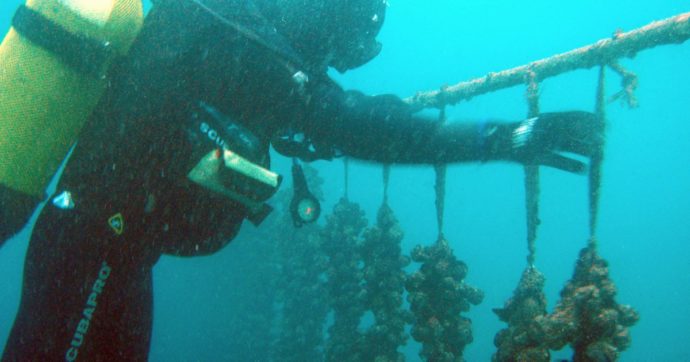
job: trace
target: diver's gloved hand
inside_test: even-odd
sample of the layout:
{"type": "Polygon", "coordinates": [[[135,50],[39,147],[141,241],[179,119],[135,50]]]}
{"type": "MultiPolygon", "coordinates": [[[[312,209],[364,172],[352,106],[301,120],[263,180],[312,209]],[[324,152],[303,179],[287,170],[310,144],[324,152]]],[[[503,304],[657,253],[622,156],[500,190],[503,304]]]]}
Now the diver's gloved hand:
{"type": "Polygon", "coordinates": [[[586,165],[581,161],[567,155],[567,153],[587,157],[591,157],[601,150],[603,142],[603,121],[593,113],[578,111],[571,112],[543,113],[538,116],[512,125],[512,130],[509,140],[510,146],[507,150],[509,159],[528,165],[542,165],[556,168],[575,173],[582,173],[586,171],[586,165]]]}

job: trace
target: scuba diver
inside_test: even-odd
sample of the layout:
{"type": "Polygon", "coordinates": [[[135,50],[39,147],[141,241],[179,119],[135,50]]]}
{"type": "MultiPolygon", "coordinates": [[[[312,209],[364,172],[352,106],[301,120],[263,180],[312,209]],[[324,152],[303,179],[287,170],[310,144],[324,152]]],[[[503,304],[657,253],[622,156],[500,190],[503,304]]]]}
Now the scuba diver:
{"type": "MultiPolygon", "coordinates": [[[[523,164],[551,166],[571,172],[583,172],[586,164],[563,153],[590,157],[602,142],[601,122],[589,112],[550,113],[519,122],[440,123],[415,114],[407,104],[393,95],[368,96],[356,91],[345,91],[326,74],[329,67],[344,72],[367,63],[382,50],[376,37],[385,19],[386,0],[156,0],[126,56],[111,66],[104,92],[82,129],[55,192],[36,222],[26,256],[21,304],[1,361],[54,360],[147,360],[152,324],[152,268],[161,255],[194,256],[215,253],[233,239],[245,218],[258,225],[270,209],[265,203],[280,185],[282,178],[270,170],[269,146],[283,155],[307,161],[345,156],[388,164],[438,164],[460,162],[512,161],[523,164]]],[[[3,191],[2,237],[11,236],[25,221],[37,199],[14,191],[3,191]]],[[[80,38],[54,37],[62,41],[84,41],[80,38]]],[[[45,15],[35,12],[31,15],[45,22],[45,15]]],[[[296,165],[296,183],[301,178],[296,165]]]]}

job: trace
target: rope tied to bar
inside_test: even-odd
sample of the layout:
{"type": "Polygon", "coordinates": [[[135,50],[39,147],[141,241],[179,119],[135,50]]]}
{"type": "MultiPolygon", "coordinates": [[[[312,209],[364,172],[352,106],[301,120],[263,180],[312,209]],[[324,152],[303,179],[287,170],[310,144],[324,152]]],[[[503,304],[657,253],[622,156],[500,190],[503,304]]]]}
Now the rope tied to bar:
{"type": "MultiPolygon", "coordinates": [[[[527,262],[529,266],[533,266],[535,261],[537,229],[540,223],[539,214],[539,196],[540,192],[539,173],[539,167],[535,165],[524,165],[525,179],[525,189],[527,224],[527,243],[528,249],[527,262]]],[[[536,72],[530,69],[527,74],[527,82],[526,97],[528,104],[528,117],[530,118],[538,116],[540,112],[539,107],[539,85],[536,72]]]]}
{"type": "Polygon", "coordinates": [[[611,97],[609,103],[619,100],[626,103],[629,108],[636,108],[640,105],[634,93],[638,86],[638,78],[636,74],[626,69],[616,61],[608,63],[609,67],[621,76],[621,83],[622,89],[611,97]]]}
{"type": "Polygon", "coordinates": [[[526,96],[528,103],[528,117],[536,117],[539,113],[539,98],[540,94],[539,87],[539,83],[537,80],[537,73],[533,69],[529,69],[525,76],[527,84],[526,96]]]}
{"type": "MultiPolygon", "coordinates": [[[[438,240],[440,241],[444,239],[443,229],[444,221],[446,177],[447,166],[444,164],[439,164],[434,166],[436,177],[435,189],[436,197],[435,204],[437,216],[438,236],[438,240]]],[[[440,110],[439,117],[439,121],[442,125],[446,120],[446,108],[444,104],[440,110]]]]}
{"type": "MultiPolygon", "coordinates": [[[[599,206],[601,179],[601,171],[603,159],[603,152],[604,140],[602,136],[601,141],[593,152],[590,161],[589,180],[589,222],[590,236],[589,243],[591,247],[596,247],[596,234],[599,206]]],[[[595,112],[602,128],[602,135],[606,120],[606,114],[605,109],[606,105],[605,94],[605,72],[606,66],[601,65],[599,72],[596,96],[595,112]]]]}

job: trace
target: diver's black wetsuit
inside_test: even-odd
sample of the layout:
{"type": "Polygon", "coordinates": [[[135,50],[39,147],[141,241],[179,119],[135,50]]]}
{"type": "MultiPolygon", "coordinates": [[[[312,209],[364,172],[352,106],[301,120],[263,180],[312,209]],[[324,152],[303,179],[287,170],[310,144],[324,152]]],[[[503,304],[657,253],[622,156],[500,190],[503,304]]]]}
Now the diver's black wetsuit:
{"type": "Polygon", "coordinates": [[[410,132],[382,122],[387,113],[395,115],[389,122],[408,116],[401,101],[386,97],[371,99],[356,93],[345,93],[324,75],[307,72],[310,81],[301,84],[295,81],[287,57],[259,44],[221,22],[189,1],[157,4],[147,18],[145,26],[125,65],[115,71],[112,85],[82,134],[57,189],[71,192],[76,207],[64,210],[48,204],[39,219],[32,235],[26,261],[21,306],[4,353],[3,361],[52,360],[145,360],[148,352],[152,319],[152,267],[162,253],[197,255],[215,252],[232,239],[246,214],[245,207],[186,180],[187,173],[215,144],[199,132],[194,114],[203,114],[198,102],[208,103],[249,128],[264,143],[260,146],[267,155],[270,139],[283,127],[306,133],[324,158],[330,156],[335,149],[368,159],[420,161],[416,157],[432,157],[430,148],[426,155],[406,151],[410,143],[400,137],[410,132]]]}
{"type": "Polygon", "coordinates": [[[202,105],[209,105],[251,130],[261,143],[256,146],[262,158],[267,158],[271,141],[280,152],[310,158],[329,158],[340,152],[354,157],[389,163],[432,163],[502,158],[509,150],[501,149],[502,139],[510,136],[510,128],[497,127],[490,136],[475,126],[457,126],[451,133],[435,124],[412,116],[408,107],[397,98],[389,96],[368,97],[356,92],[345,92],[327,77],[324,70],[307,69],[276,34],[266,34],[268,28],[246,30],[241,24],[263,24],[249,12],[212,14],[194,1],[159,0],[147,18],[145,26],[124,64],[115,70],[108,91],[84,129],[58,187],[58,193],[70,191],[75,208],[60,208],[47,204],[31,238],[26,262],[20,309],[3,355],[3,361],[102,360],[145,360],[148,355],[152,317],[152,267],[163,252],[175,255],[201,255],[218,251],[234,237],[247,213],[245,206],[207,190],[188,180],[186,175],[199,159],[217,144],[199,129],[200,120],[207,116],[202,105]],[[309,156],[302,147],[275,136],[291,134],[289,130],[304,133],[313,153],[309,156]],[[310,80],[295,76],[302,70],[310,80]]]}

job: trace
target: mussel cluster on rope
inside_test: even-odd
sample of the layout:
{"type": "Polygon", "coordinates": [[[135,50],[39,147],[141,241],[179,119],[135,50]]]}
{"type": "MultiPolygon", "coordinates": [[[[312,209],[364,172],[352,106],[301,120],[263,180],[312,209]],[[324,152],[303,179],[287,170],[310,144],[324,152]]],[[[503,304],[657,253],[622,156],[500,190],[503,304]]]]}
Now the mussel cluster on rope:
{"type": "Polygon", "coordinates": [[[535,362],[550,362],[550,355],[548,349],[544,346],[542,333],[534,333],[533,324],[537,318],[547,315],[547,302],[543,291],[545,278],[536,268],[529,266],[523,271],[520,281],[511,298],[506,302],[504,307],[493,309],[501,321],[507,323],[508,327],[499,331],[495,337],[494,343],[497,347],[497,351],[492,357],[492,361],[497,362],[526,361],[535,362]]]}
{"type": "Polygon", "coordinates": [[[406,324],[410,323],[412,318],[410,312],[403,308],[403,295],[405,288],[406,275],[404,269],[410,262],[409,258],[402,256],[401,244],[404,234],[391,208],[385,202],[377,212],[377,224],[365,230],[360,250],[363,262],[365,301],[366,308],[372,312],[374,320],[373,324],[365,331],[363,340],[360,346],[360,361],[386,361],[391,362],[404,361],[404,355],[398,352],[398,348],[406,344],[408,337],[405,331],[406,324]]]}
{"type": "Polygon", "coordinates": [[[546,362],[550,360],[549,350],[559,350],[569,344],[574,350],[573,362],[606,362],[618,360],[619,354],[630,345],[629,327],[636,323],[640,316],[629,306],[615,303],[616,289],[613,281],[609,279],[607,262],[597,254],[594,242],[587,247],[581,250],[573,275],[561,292],[561,299],[551,314],[546,314],[546,300],[543,293],[544,278],[534,267],[529,267],[525,270],[513,297],[507,301],[504,308],[494,310],[501,320],[508,323],[508,328],[502,330],[495,336],[495,343],[499,350],[493,355],[493,361],[542,361],[546,362]]]}
{"type": "Polygon", "coordinates": [[[334,207],[332,214],[327,217],[327,222],[321,233],[323,250],[329,261],[326,275],[331,308],[333,312],[333,323],[328,329],[329,337],[326,346],[326,360],[331,361],[346,361],[357,360],[357,347],[362,337],[358,329],[362,317],[364,313],[364,289],[362,283],[363,276],[360,263],[361,259],[358,248],[360,236],[367,223],[364,213],[358,205],[343,198],[334,207]]]}
{"type": "Polygon", "coordinates": [[[616,288],[608,274],[608,263],[597,254],[595,243],[591,242],[588,246],[580,251],[573,275],[561,292],[561,298],[552,314],[536,317],[533,332],[548,348],[557,350],[569,343],[574,351],[573,362],[591,361],[600,362],[617,360],[620,352],[627,348],[631,341],[628,328],[637,322],[639,316],[630,306],[618,304],[615,300],[616,288]]]}
{"type": "Polygon", "coordinates": [[[434,245],[426,247],[418,246],[414,248],[411,254],[412,260],[422,264],[420,270],[411,275],[407,281],[408,300],[415,319],[411,332],[412,337],[422,344],[421,356],[429,361],[462,361],[463,350],[466,345],[472,342],[471,320],[460,315],[469,310],[470,306],[479,304],[483,299],[483,292],[465,283],[464,279],[467,273],[467,266],[455,257],[446,239],[440,239],[434,245]]]}

